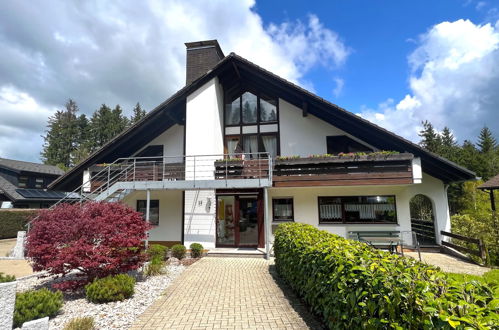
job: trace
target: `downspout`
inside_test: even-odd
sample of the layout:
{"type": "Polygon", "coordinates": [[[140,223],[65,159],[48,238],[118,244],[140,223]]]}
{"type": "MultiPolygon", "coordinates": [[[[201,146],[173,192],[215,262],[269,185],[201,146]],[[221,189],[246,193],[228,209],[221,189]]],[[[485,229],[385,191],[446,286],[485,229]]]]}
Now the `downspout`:
{"type": "MultiPolygon", "coordinates": [[[[150,191],[148,188],[146,191],[146,219],[145,219],[148,224],[150,223],[150,191]]],[[[147,250],[149,243],[149,232],[146,233],[146,237],[145,246],[147,250]]]]}
{"type": "Polygon", "coordinates": [[[265,242],[265,248],[266,250],[265,257],[267,260],[270,259],[270,220],[269,216],[268,199],[268,189],[264,188],[264,214],[265,242]]]}

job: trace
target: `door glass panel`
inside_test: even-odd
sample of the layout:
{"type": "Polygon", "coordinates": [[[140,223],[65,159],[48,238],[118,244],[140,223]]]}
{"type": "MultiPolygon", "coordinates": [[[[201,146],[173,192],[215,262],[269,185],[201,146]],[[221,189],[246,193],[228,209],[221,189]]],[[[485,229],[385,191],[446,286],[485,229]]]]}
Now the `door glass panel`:
{"type": "Polygon", "coordinates": [[[256,95],[247,92],[242,95],[242,114],[243,124],[252,124],[257,122],[257,99],[256,95]]]}
{"type": "Polygon", "coordinates": [[[235,196],[218,196],[217,203],[218,201],[217,210],[217,244],[224,245],[235,245],[235,218],[234,214],[235,208],[235,196]]]}
{"type": "Polygon", "coordinates": [[[239,227],[240,241],[240,246],[253,246],[258,245],[258,227],[257,204],[257,196],[241,196],[240,199],[239,213],[240,213],[239,227]]]}

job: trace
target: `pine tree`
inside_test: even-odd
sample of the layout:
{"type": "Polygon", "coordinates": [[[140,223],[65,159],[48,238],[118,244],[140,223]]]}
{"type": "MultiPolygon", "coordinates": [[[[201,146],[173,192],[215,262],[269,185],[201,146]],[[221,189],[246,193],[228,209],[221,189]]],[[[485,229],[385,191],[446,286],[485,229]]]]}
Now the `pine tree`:
{"type": "Polygon", "coordinates": [[[90,153],[89,139],[90,133],[90,124],[85,114],[83,114],[78,117],[77,127],[78,125],[78,132],[75,149],[72,155],[72,162],[73,166],[79,163],[88,157],[90,153]]]}
{"type": "Polygon", "coordinates": [[[449,128],[445,126],[440,136],[441,142],[441,146],[440,155],[450,160],[455,162],[458,161],[458,151],[459,147],[453,134],[449,128]]]}
{"type": "Polygon", "coordinates": [[[494,152],[497,147],[497,142],[494,137],[492,133],[488,127],[484,126],[481,130],[478,139],[477,145],[480,149],[481,152],[484,153],[494,152]]]}
{"type": "Polygon", "coordinates": [[[146,116],[146,111],[141,108],[140,103],[137,103],[133,109],[133,112],[130,122],[132,125],[136,123],[142,119],[146,116]]]}
{"type": "Polygon", "coordinates": [[[432,124],[428,121],[422,121],[423,129],[419,133],[419,135],[422,139],[419,144],[428,151],[433,152],[438,154],[441,149],[442,145],[442,139],[439,134],[435,130],[432,124]]]}
{"type": "Polygon", "coordinates": [[[72,165],[72,154],[77,146],[78,144],[79,134],[78,119],[76,115],[79,110],[75,101],[69,99],[65,106],[65,109],[57,111],[53,116],[49,117],[46,134],[44,137],[44,145],[41,155],[44,163],[58,166],[64,169],[70,168],[72,165]]]}
{"type": "Polygon", "coordinates": [[[90,137],[88,146],[90,153],[98,149],[117,135],[121,133],[129,124],[128,118],[123,115],[121,107],[118,105],[112,110],[107,105],[103,104],[96,112],[94,112],[90,120],[90,137]]]}

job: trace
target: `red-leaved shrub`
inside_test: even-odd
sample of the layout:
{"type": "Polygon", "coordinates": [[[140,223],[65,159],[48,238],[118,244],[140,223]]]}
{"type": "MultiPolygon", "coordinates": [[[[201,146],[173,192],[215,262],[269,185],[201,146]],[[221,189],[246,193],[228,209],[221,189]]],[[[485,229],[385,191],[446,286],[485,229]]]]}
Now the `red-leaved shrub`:
{"type": "Polygon", "coordinates": [[[27,235],[26,248],[27,255],[31,260],[34,271],[44,270],[53,275],[65,276],[72,271],[77,270],[74,274],[75,278],[58,283],[53,286],[62,290],[76,289],[95,279],[136,269],[142,265],[146,259],[144,241],[150,226],[143,219],[140,213],[121,203],[91,202],[80,204],[62,204],[50,210],[40,210],[31,225],[31,229],[27,235]]]}

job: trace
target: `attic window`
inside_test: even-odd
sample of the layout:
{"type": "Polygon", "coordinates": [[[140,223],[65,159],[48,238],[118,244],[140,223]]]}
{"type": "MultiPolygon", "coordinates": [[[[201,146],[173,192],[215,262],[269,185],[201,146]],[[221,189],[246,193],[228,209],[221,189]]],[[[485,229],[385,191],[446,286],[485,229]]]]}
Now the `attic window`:
{"type": "Polygon", "coordinates": [[[366,146],[356,141],[349,137],[344,135],[338,136],[327,136],[327,153],[330,154],[336,155],[340,153],[345,153],[366,152],[373,152],[372,148],[366,146]]]}

